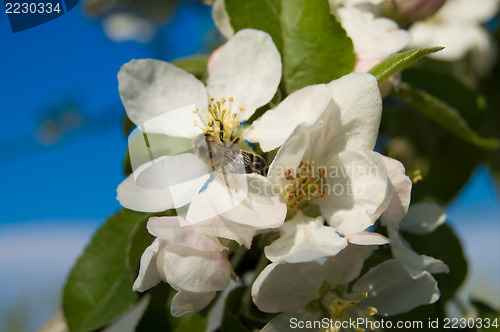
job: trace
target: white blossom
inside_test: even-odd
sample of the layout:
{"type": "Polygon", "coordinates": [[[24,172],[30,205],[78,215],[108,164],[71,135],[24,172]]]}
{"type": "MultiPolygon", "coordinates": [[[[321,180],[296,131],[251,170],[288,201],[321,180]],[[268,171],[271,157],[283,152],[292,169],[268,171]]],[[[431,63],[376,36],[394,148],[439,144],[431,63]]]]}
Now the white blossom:
{"type": "Polygon", "coordinates": [[[185,221],[181,221],[178,217],[154,217],[149,219],[147,226],[149,232],[156,237],[153,243],[146,249],[141,258],[139,274],[133,285],[133,290],[143,292],[156,285],[162,280],[169,283],[178,293],[174,296],[171,308],[172,315],[179,316],[189,312],[202,310],[214,297],[216,292],[225,289],[229,284],[231,277],[231,267],[224,257],[223,252],[226,248],[214,237],[207,236],[199,232],[192,226],[186,226],[185,221]]]}

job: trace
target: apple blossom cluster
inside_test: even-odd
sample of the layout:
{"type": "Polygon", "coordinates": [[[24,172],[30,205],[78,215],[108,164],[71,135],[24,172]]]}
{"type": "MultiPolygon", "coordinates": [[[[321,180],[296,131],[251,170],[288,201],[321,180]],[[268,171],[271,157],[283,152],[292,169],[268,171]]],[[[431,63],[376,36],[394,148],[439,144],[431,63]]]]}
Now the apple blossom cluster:
{"type": "MultiPolygon", "coordinates": [[[[448,272],[448,268],[442,261],[416,253],[404,240],[400,231],[419,233],[431,232],[444,221],[443,210],[429,203],[415,204],[408,211],[412,184],[400,162],[374,151],[382,112],[382,100],[377,80],[369,73],[351,73],[329,83],[306,86],[290,94],[276,105],[268,106],[279,87],[282,75],[281,57],[270,36],[261,30],[243,29],[232,35],[227,43],[213,54],[209,62],[209,73],[205,83],[170,63],[149,59],[132,61],[124,65],[118,74],[120,94],[127,114],[137,127],[130,139],[130,156],[134,171],[117,187],[118,199],[123,206],[132,210],[152,213],[175,209],[176,217],[151,217],[147,224],[148,231],[156,238],[142,255],[139,274],[133,286],[134,291],[144,292],[164,280],[177,292],[171,303],[171,314],[177,316],[203,309],[233,280],[241,283],[249,279],[235,274],[237,260],[232,260],[235,248],[257,249],[268,264],[261,272],[255,271],[251,294],[254,303],[262,312],[281,313],[267,324],[264,331],[280,331],[285,329],[289,315],[324,316],[343,321],[355,316],[392,315],[439,300],[440,292],[432,274],[448,272]],[[363,272],[364,263],[379,245],[389,245],[393,257],[363,272]],[[155,139],[160,136],[168,138],[166,150],[156,149],[155,139]],[[372,231],[378,225],[385,235],[372,231]],[[172,145],[187,147],[177,151],[172,145]],[[255,112],[264,107],[266,113],[255,112]]],[[[349,33],[351,20],[366,20],[366,30],[356,23],[351,26],[353,36],[359,33],[359,43],[353,38],[360,59],[381,59],[403,48],[409,40],[406,32],[399,30],[390,22],[346,5],[337,9],[349,33]],[[385,30],[378,37],[395,41],[375,56],[363,41],[364,32],[377,27],[385,30]]]]}

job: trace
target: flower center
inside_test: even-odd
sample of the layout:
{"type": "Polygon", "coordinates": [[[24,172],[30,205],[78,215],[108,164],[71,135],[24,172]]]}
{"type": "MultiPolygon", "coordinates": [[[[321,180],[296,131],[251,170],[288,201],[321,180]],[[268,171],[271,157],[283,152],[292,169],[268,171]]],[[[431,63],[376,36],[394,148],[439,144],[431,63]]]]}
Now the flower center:
{"type": "MultiPolygon", "coordinates": [[[[196,126],[200,126],[204,134],[209,134],[218,140],[228,142],[232,141],[234,130],[241,123],[237,120],[238,116],[238,112],[233,110],[233,104],[234,98],[230,97],[227,101],[224,97],[219,101],[215,101],[214,98],[210,98],[209,102],[208,113],[201,115],[198,108],[193,112],[198,115],[200,122],[196,120],[192,123],[196,126]]],[[[244,107],[239,107],[239,111],[241,112],[245,111],[244,107]]]]}
{"type": "Polygon", "coordinates": [[[307,203],[307,201],[317,197],[324,198],[327,192],[324,189],[324,178],[326,173],[326,169],[322,167],[318,167],[314,168],[309,162],[302,162],[302,160],[297,170],[293,170],[289,168],[285,171],[284,176],[286,183],[282,188],[282,192],[289,209],[296,211],[307,203]]]}
{"type": "MultiPolygon", "coordinates": [[[[331,318],[337,321],[349,321],[350,319],[362,316],[372,316],[377,313],[377,309],[373,307],[368,307],[365,309],[358,308],[360,302],[367,297],[367,293],[349,293],[341,295],[335,290],[330,289],[325,292],[321,298],[320,302],[322,307],[327,311],[331,318]]],[[[327,332],[339,331],[334,326],[324,331],[327,332]]],[[[354,330],[361,332],[366,330],[363,328],[359,327],[354,330]]]]}

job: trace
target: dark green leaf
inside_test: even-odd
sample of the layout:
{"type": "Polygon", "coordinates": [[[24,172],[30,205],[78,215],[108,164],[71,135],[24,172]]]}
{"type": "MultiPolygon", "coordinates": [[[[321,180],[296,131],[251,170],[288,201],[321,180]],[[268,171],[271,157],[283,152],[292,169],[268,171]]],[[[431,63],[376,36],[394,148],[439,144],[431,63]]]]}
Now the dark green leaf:
{"type": "Polygon", "coordinates": [[[225,0],[225,6],[230,18],[231,24],[235,31],[247,28],[253,28],[268,32],[282,54],[284,79],[287,92],[290,93],[308,85],[329,82],[353,71],[355,62],[355,56],[352,42],[340,24],[330,12],[328,0],[254,0],[250,1],[232,0],[225,0]]]}
{"type": "Polygon", "coordinates": [[[480,332],[481,331],[498,331],[498,327],[500,326],[500,310],[496,310],[491,307],[483,302],[476,300],[472,300],[472,305],[476,308],[479,318],[475,320],[480,332]],[[482,327],[479,328],[479,323],[481,323],[482,327]]]}
{"type": "Polygon", "coordinates": [[[110,218],[106,222],[96,233],[77,261],[70,273],[63,292],[63,310],[66,320],[71,331],[91,331],[112,322],[129,309],[137,301],[137,294],[132,291],[132,282],[127,268],[126,261],[127,248],[129,237],[136,224],[148,218],[148,214],[126,210],[122,210],[110,218]]]}
{"type": "Polygon", "coordinates": [[[283,50],[283,43],[280,25],[280,15],[281,7],[280,0],[224,0],[226,10],[230,18],[231,25],[235,31],[247,28],[251,28],[263,31],[269,33],[281,54],[283,50]]]}
{"type": "Polygon", "coordinates": [[[189,57],[176,60],[171,62],[176,66],[184,70],[189,73],[193,74],[196,77],[201,80],[205,78],[207,74],[207,68],[208,56],[192,56],[194,57],[189,57]]]}
{"type": "Polygon", "coordinates": [[[242,299],[245,293],[246,287],[238,287],[229,293],[228,297],[226,298],[225,305],[222,318],[221,327],[221,332],[230,332],[235,331],[248,332],[248,330],[243,324],[238,317],[241,312],[241,307],[242,299]]]}
{"type": "Polygon", "coordinates": [[[465,279],[467,272],[467,262],[464,257],[461,244],[451,227],[445,224],[441,226],[431,233],[423,235],[404,233],[404,237],[416,252],[439,259],[448,265],[450,272],[447,274],[436,274],[434,277],[438,282],[441,293],[441,302],[445,303],[448,300],[454,297],[456,291],[465,279]]]}
{"type": "Polygon", "coordinates": [[[443,101],[423,90],[415,88],[406,83],[402,82],[396,95],[404,102],[414,107],[419,110],[428,117],[466,141],[487,149],[496,149],[499,145],[499,141],[495,139],[486,139],[479,136],[476,132],[472,130],[468,124],[458,111],[443,101]]]}
{"type": "Polygon", "coordinates": [[[448,74],[438,71],[432,71],[421,67],[404,70],[402,74],[402,80],[415,88],[421,89],[434,96],[439,96],[439,99],[456,109],[472,128],[477,129],[486,111],[486,106],[485,97],[481,95],[471,87],[458,79],[448,74]]]}
{"type": "Polygon", "coordinates": [[[290,93],[308,85],[329,82],[353,71],[355,63],[355,55],[352,42],[334,15],[330,13],[330,7],[327,0],[281,0],[281,14],[282,34],[284,49],[283,57],[284,61],[284,77],[287,90],[290,93]]]}
{"type": "Polygon", "coordinates": [[[170,304],[174,295],[177,293],[168,284],[162,283],[152,289],[149,293],[151,298],[147,308],[143,316],[136,327],[136,332],[181,332],[204,331],[206,330],[207,323],[206,310],[201,312],[189,313],[179,317],[173,317],[170,312],[170,304]]]}
{"type": "Polygon", "coordinates": [[[390,98],[385,101],[379,138],[386,154],[399,160],[404,164],[408,175],[418,169],[423,177],[423,179],[414,184],[412,190],[412,200],[417,201],[426,199],[436,201],[442,204],[449,202],[462,188],[468,180],[474,169],[483,160],[482,151],[475,146],[462,140],[431,120],[419,111],[408,107],[402,108],[400,103],[390,103],[395,100],[390,98]]]}
{"type": "Polygon", "coordinates": [[[375,76],[379,84],[387,79],[394,74],[418,59],[423,56],[432,53],[436,52],[443,49],[443,47],[435,47],[433,48],[426,48],[416,49],[400,53],[395,54],[384,60],[379,63],[370,70],[369,73],[375,76]]]}

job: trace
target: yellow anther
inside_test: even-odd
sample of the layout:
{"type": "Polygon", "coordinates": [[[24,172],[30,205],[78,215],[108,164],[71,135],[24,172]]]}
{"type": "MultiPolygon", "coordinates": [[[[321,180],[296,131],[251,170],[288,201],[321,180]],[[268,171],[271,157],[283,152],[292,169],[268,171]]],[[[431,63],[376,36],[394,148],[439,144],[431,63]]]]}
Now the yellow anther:
{"type": "Polygon", "coordinates": [[[222,104],[224,104],[226,101],[224,97],[221,99],[222,104]]]}
{"type": "Polygon", "coordinates": [[[232,116],[234,118],[235,118],[239,115],[237,113],[233,113],[232,116]]]}
{"type": "Polygon", "coordinates": [[[368,307],[366,308],[367,310],[368,315],[372,316],[376,314],[379,311],[374,307],[368,307]]]}
{"type": "Polygon", "coordinates": [[[233,96],[232,98],[231,96],[229,99],[230,102],[233,102],[234,100],[233,96]]]}
{"type": "Polygon", "coordinates": [[[245,109],[245,108],[240,106],[239,109],[242,113],[245,109]]]}

